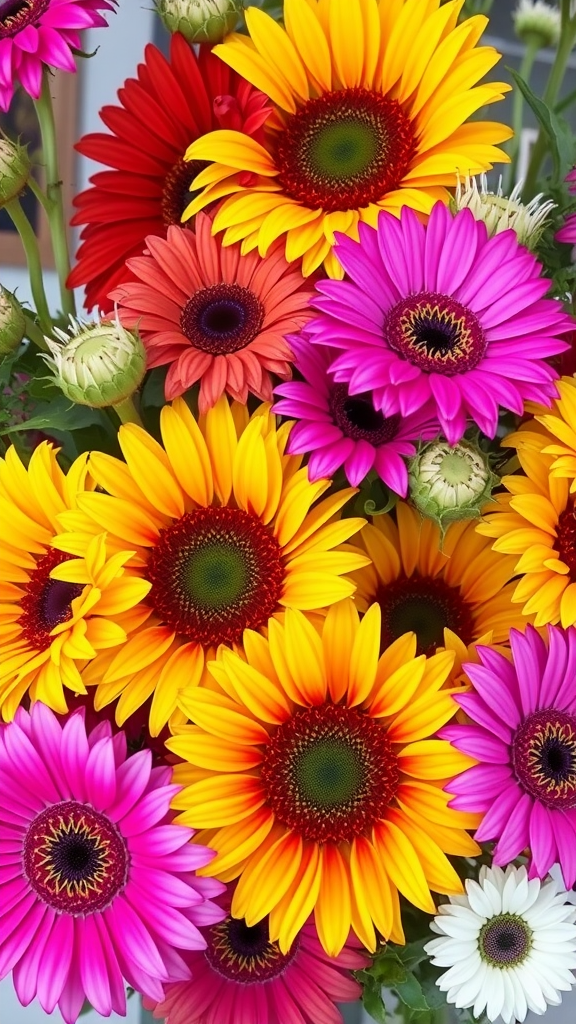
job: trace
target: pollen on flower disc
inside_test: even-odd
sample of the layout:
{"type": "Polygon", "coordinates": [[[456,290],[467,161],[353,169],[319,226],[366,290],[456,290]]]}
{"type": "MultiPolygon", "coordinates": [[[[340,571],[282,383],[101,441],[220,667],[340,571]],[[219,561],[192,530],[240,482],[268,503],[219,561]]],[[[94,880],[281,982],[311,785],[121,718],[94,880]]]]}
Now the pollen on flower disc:
{"type": "Polygon", "coordinates": [[[386,314],[383,331],[387,342],[398,354],[423,371],[451,376],[474,369],[483,357],[487,344],[484,332],[476,315],[469,309],[450,296],[429,292],[420,292],[402,299],[386,314]]]}
{"type": "Polygon", "coordinates": [[[384,814],[395,793],[399,778],[398,762],[382,724],[355,709],[327,703],[298,712],[277,728],[267,745],[261,771],[262,783],[277,820],[306,839],[317,842],[336,841],[351,841],[354,836],[366,833],[384,814]]]}
{"type": "Polygon", "coordinates": [[[298,939],[294,942],[289,952],[284,954],[280,950],[278,943],[270,941],[267,918],[253,926],[248,926],[244,919],[237,919],[230,916],[223,921],[211,927],[206,935],[207,941],[206,958],[214,970],[224,978],[242,984],[264,983],[282,974],[295,955],[298,947],[298,939]]]}
{"type": "Polygon", "coordinates": [[[190,191],[190,186],[195,178],[207,164],[201,161],[186,161],[181,157],[167,173],[164,179],[161,198],[161,211],[164,224],[167,227],[173,224],[181,225],[182,215],[187,207],[192,201],[196,193],[190,191]]]}
{"type": "Polygon", "coordinates": [[[517,779],[529,794],[548,807],[559,810],[576,809],[576,716],[552,708],[548,708],[529,715],[515,733],[512,744],[512,760],[517,779]]]}
{"type": "Polygon", "coordinates": [[[397,101],[367,89],[350,88],[327,93],[309,100],[287,119],[285,128],[278,136],[275,155],[279,181],[288,195],[309,208],[330,211],[359,209],[379,200],[388,192],[398,187],[415,152],[415,138],[413,126],[397,101]]]}
{"type": "Polygon", "coordinates": [[[239,642],[245,628],[259,628],[274,611],[282,592],[284,573],[278,542],[256,516],[239,509],[207,507],[187,513],[169,527],[161,531],[159,540],[149,557],[146,575],[152,584],[148,599],[161,619],[187,640],[209,645],[239,642]]]}
{"type": "Polygon", "coordinates": [[[29,25],[33,25],[36,20],[47,11],[51,0],[5,0],[0,3],[0,39],[12,37],[24,31],[29,25]]]}

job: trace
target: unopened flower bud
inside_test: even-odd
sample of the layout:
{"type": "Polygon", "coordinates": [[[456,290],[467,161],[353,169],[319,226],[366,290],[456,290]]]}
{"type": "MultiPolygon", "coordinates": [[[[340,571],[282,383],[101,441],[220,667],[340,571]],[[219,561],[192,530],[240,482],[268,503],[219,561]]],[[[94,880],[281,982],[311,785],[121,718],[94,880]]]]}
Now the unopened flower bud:
{"type": "Polygon", "coordinates": [[[31,164],[26,148],[4,136],[0,135],[0,207],[4,206],[11,200],[19,196],[25,187],[30,175],[31,164]]]}
{"type": "Polygon", "coordinates": [[[15,295],[0,285],[0,359],[16,350],[24,338],[26,329],[26,323],[23,310],[15,295]]]}
{"type": "Polygon", "coordinates": [[[190,43],[206,43],[215,44],[220,42],[234,29],[243,6],[242,0],[156,0],[158,13],[170,33],[180,32],[190,43]]]}
{"type": "Polygon", "coordinates": [[[125,330],[116,316],[115,320],[107,320],[84,323],[71,319],[72,333],[68,334],[54,327],[54,333],[61,343],[46,337],[52,356],[42,356],[54,372],[56,383],[71,401],[94,408],[100,408],[117,405],[123,402],[136,391],[143,379],[146,369],[146,358],[144,346],[137,332],[125,330]]]}
{"type": "Polygon", "coordinates": [[[443,530],[454,520],[475,518],[491,496],[492,491],[500,479],[492,472],[487,455],[471,442],[462,441],[452,447],[443,439],[425,444],[409,464],[409,499],[423,515],[434,520],[443,530]]]}
{"type": "Polygon", "coordinates": [[[476,220],[485,221],[489,238],[508,229],[514,229],[520,244],[534,251],[542,235],[551,212],[556,206],[550,199],[542,203],[543,193],[538,194],[526,205],[520,201],[522,183],[517,184],[509,197],[503,196],[501,186],[494,192],[488,190],[486,176],[482,174],[479,187],[475,178],[466,178],[464,182],[459,181],[455,195],[450,204],[454,213],[466,208],[471,210],[476,220]]]}
{"type": "Polygon", "coordinates": [[[513,14],[513,18],[515,33],[519,40],[526,44],[534,44],[538,48],[555,47],[559,41],[561,29],[561,13],[559,7],[554,7],[540,0],[521,0],[513,14]]]}

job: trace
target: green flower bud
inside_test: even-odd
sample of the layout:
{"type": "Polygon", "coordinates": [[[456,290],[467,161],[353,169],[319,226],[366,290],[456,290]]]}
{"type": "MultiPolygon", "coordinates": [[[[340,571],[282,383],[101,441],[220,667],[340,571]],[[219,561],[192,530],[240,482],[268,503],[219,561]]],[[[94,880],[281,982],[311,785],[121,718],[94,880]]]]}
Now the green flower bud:
{"type": "Polygon", "coordinates": [[[459,181],[455,196],[450,202],[453,213],[465,208],[471,209],[476,220],[485,221],[489,238],[508,229],[513,229],[517,236],[519,243],[531,251],[535,250],[546,226],[550,214],[556,205],[550,200],[543,202],[544,194],[540,193],[527,204],[520,202],[522,183],[517,184],[509,197],[503,196],[500,183],[496,193],[488,191],[486,175],[481,175],[480,188],[475,178],[466,178],[463,184],[459,181]]]}
{"type": "Polygon", "coordinates": [[[4,206],[11,200],[19,196],[25,187],[30,175],[31,164],[26,148],[0,134],[0,208],[4,206]]]}
{"type": "Polygon", "coordinates": [[[538,49],[548,47],[555,47],[559,41],[561,30],[561,13],[559,7],[554,7],[540,0],[520,0],[518,6],[512,14],[516,36],[525,44],[534,44],[538,49]]]}
{"type": "Polygon", "coordinates": [[[454,520],[476,518],[485,504],[490,500],[493,488],[499,483],[499,479],[491,470],[488,456],[471,442],[463,441],[451,447],[447,441],[437,440],[424,445],[409,462],[409,496],[411,501],[423,515],[434,520],[444,530],[454,520]]]}
{"type": "Polygon", "coordinates": [[[240,13],[243,8],[243,0],[156,0],[157,11],[168,31],[172,33],[179,32],[191,43],[209,43],[213,45],[222,41],[235,27],[240,13]]]}
{"type": "Polygon", "coordinates": [[[23,310],[15,295],[0,285],[0,358],[9,354],[17,349],[25,336],[26,322],[23,310]]]}
{"type": "Polygon", "coordinates": [[[42,356],[54,373],[55,381],[67,397],[75,403],[96,408],[114,406],[123,402],[135,392],[141,383],[146,370],[146,353],[138,333],[126,331],[117,317],[113,320],[108,320],[85,323],[71,319],[72,333],[68,334],[54,327],[54,333],[62,344],[46,337],[52,356],[42,356]]]}

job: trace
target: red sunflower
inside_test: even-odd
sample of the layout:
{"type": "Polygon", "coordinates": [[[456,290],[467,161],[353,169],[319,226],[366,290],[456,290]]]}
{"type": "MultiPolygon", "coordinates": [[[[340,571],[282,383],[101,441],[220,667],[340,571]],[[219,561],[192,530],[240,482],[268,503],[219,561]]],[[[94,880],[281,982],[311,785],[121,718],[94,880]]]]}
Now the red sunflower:
{"type": "Polygon", "coordinates": [[[204,164],[183,160],[188,145],[206,133],[219,128],[238,130],[257,138],[269,113],[268,100],[203,46],[197,55],[180,34],[173,34],[168,59],[152,43],[146,47],[144,63],[139,65],[136,78],[129,78],[118,92],[119,105],[104,106],[99,115],[109,131],[86,134],[75,146],[82,155],[111,167],[90,177],[91,186],[73,200],[77,210],[70,223],[83,226],[76,264],[68,279],[68,287],[86,286],[86,308],[111,309],[107,294],[118,285],[134,278],[125,261],[142,253],[146,235],[166,236],[168,225],[180,223],[181,214],[190,201],[189,185],[204,164]]]}

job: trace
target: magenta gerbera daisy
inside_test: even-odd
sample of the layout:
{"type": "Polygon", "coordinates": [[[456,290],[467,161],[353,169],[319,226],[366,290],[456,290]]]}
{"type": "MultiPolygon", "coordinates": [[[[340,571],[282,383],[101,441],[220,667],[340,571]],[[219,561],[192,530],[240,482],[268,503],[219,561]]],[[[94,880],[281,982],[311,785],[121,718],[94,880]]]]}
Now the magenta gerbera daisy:
{"type": "Polygon", "coordinates": [[[440,429],[433,404],[429,403],[406,417],[397,412],[388,418],[374,406],[371,393],[351,394],[346,384],[334,382],[328,371],[338,354],[335,349],[313,347],[307,335],[303,333],[299,336],[289,335],[287,340],[295,356],[294,365],[304,379],[280,385],[274,393],[283,397],[274,407],[275,411],[298,420],[291,431],[287,449],[290,454],[310,453],[308,468],[309,480],[315,481],[325,476],[332,476],[342,465],[349,483],[356,487],[373,468],[390,489],[404,497],[408,487],[408,475],[404,457],[416,454],[415,441],[435,438],[440,429]]]}
{"type": "Polygon", "coordinates": [[[225,888],[211,879],[195,877],[195,870],[209,864],[213,851],[189,842],[193,830],[170,823],[170,801],[180,787],[171,785],[171,767],[153,767],[149,749],[128,756],[125,735],[104,722],[87,733],[82,711],[74,711],[62,724],[48,707],[37,702],[30,713],[20,708],[12,722],[0,728],[0,834],[0,979],[13,970],[15,989],[22,1005],[28,1005],[36,996],[47,1014],[58,1006],[67,1024],[75,1022],[86,998],[101,1015],[126,1014],[125,982],[156,1000],[164,999],[164,983],[189,979],[190,971],[178,950],[203,950],[207,944],[196,926],[217,923],[224,913],[210,900],[225,888]]]}
{"type": "Polygon", "coordinates": [[[70,72],[76,71],[74,51],[81,48],[80,30],[107,25],[106,21],[99,11],[112,11],[118,0],[0,0],[0,109],[8,110],[17,82],[34,98],[40,97],[42,78],[42,66],[46,65],[70,72]]]}
{"type": "MultiPolygon", "coordinates": [[[[557,233],[555,237],[559,241],[567,243],[576,246],[576,213],[571,213],[566,218],[563,227],[557,233]]],[[[576,194],[576,167],[565,177],[568,184],[568,191],[573,194],[576,194]]]]}
{"type": "Polygon", "coordinates": [[[553,864],[559,862],[567,889],[576,881],[576,629],[548,626],[548,645],[533,626],[528,625],[524,634],[514,629],[510,631],[512,661],[488,647],[476,647],[481,663],[463,665],[473,685],[473,692],[455,696],[473,723],[446,726],[439,735],[480,762],[453,779],[445,788],[455,796],[450,805],[461,810],[485,814],[475,837],[480,841],[498,840],[493,855],[495,865],[505,866],[529,848],[531,855],[530,876],[544,878],[553,864]]]}
{"type": "Polygon", "coordinates": [[[433,400],[446,439],[453,445],[462,438],[470,417],[488,437],[496,434],[499,405],[521,415],[527,398],[549,406],[556,393],[553,381],[558,376],[545,359],[568,348],[558,336],[574,328],[559,302],[543,298],[551,283],[540,276],[541,266],[509,230],[489,239],[486,226],[465,209],[453,216],[442,203],[436,203],[425,228],[413,211],[405,207],[399,219],[387,212],[380,212],[377,229],[360,224],[360,242],[338,234],[337,255],[349,280],[320,282],[316,287],[321,294],[313,303],[322,314],[307,326],[313,341],[343,350],[331,367],[336,383],[348,383],[351,396],[371,391],[375,406],[387,417],[411,414],[433,400]]]}
{"type": "MultiPolygon", "coordinates": [[[[359,952],[359,942],[351,935],[338,957],[330,958],[323,949],[312,920],[305,924],[287,953],[282,953],[277,943],[270,941],[267,918],[250,927],[244,920],[230,916],[206,930],[207,950],[190,954],[185,958],[191,969],[192,980],[167,985],[165,999],[158,1004],[146,999],[145,1004],[155,1016],[172,1024],[342,1024],[342,1017],[335,1003],[355,1001],[362,991],[350,972],[367,966],[367,956],[359,952]]],[[[229,910],[233,891],[232,886],[220,902],[229,910]]]]}

